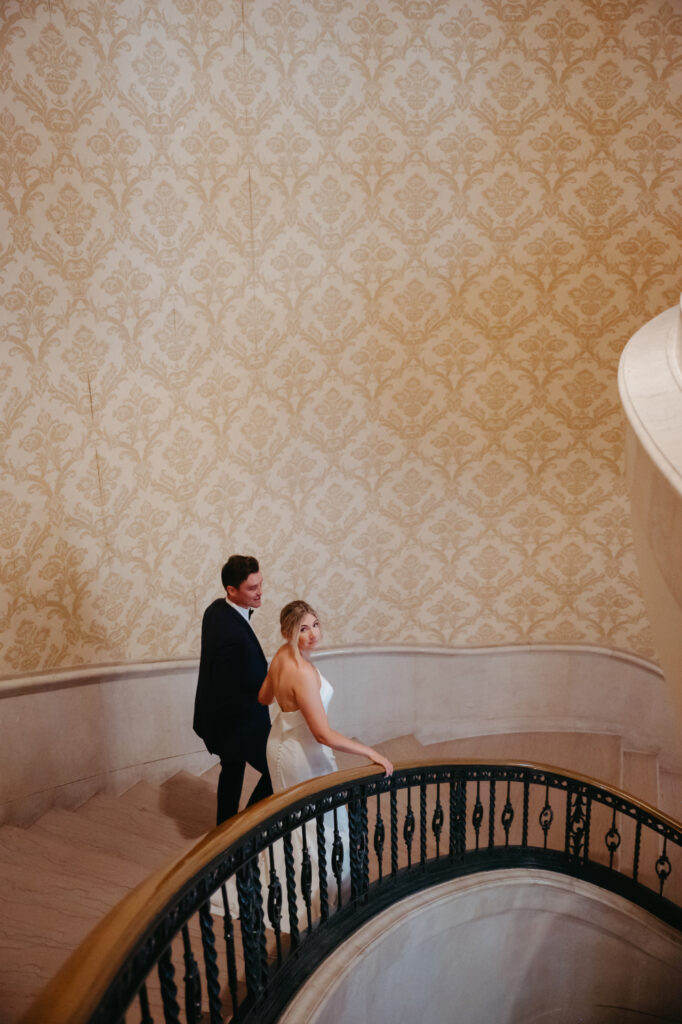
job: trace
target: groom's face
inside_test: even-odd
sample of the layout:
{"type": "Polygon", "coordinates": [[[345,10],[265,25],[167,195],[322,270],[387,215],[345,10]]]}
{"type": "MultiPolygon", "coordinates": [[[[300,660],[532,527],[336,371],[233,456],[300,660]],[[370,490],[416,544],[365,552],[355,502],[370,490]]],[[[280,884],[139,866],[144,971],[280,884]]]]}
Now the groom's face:
{"type": "Polygon", "coordinates": [[[231,602],[243,608],[259,608],[261,604],[263,578],[261,572],[250,574],[237,588],[230,586],[227,587],[227,595],[231,602]]]}

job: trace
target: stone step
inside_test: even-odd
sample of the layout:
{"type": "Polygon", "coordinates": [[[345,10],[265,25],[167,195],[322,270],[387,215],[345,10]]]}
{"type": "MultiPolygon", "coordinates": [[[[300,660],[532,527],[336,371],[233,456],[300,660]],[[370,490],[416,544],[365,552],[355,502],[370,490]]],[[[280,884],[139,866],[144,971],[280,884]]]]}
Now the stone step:
{"type": "MultiPolygon", "coordinates": [[[[424,748],[413,735],[404,735],[373,744],[375,749],[394,762],[418,760],[422,757],[424,748]]],[[[339,769],[359,767],[370,763],[367,759],[351,754],[339,751],[334,752],[339,769]]]]}
{"type": "Polygon", "coordinates": [[[0,831],[0,863],[20,863],[28,867],[37,875],[42,871],[46,864],[61,872],[73,875],[75,869],[103,887],[111,883],[131,889],[140,883],[149,873],[146,867],[122,857],[74,843],[69,838],[13,826],[4,826],[0,831]]]}
{"type": "Polygon", "coordinates": [[[491,734],[477,737],[463,738],[423,745],[418,756],[439,758],[450,757],[478,762],[489,759],[534,762],[593,777],[598,780],[620,787],[622,776],[622,746],[620,737],[610,734],[591,734],[575,732],[532,732],[511,734],[491,734]]]}
{"type": "Polygon", "coordinates": [[[178,773],[165,782],[158,790],[160,798],[159,809],[184,825],[185,829],[191,829],[193,835],[199,836],[215,827],[216,805],[217,773],[215,780],[205,776],[196,776],[184,771],[178,773]]]}
{"type": "Polygon", "coordinates": [[[37,873],[33,867],[20,862],[12,864],[0,862],[0,882],[2,886],[5,913],[12,913],[14,907],[35,908],[50,908],[69,916],[75,911],[78,917],[87,917],[95,924],[108,910],[125,896],[130,889],[123,884],[109,881],[103,885],[99,879],[90,878],[82,869],[80,862],[75,866],[77,870],[70,872],[55,869],[48,863],[43,865],[37,873]]]}
{"type": "Polygon", "coordinates": [[[82,807],[75,811],[50,810],[27,831],[66,837],[78,845],[122,857],[145,867],[148,872],[162,866],[192,844],[191,840],[171,842],[156,837],[140,836],[128,829],[127,815],[122,813],[116,824],[105,824],[87,819],[82,813],[82,807]]]}
{"type": "MultiPolygon", "coordinates": [[[[216,788],[210,782],[185,772],[180,772],[159,786],[142,781],[137,783],[118,798],[117,803],[131,809],[134,813],[132,821],[137,822],[137,814],[141,811],[140,830],[151,823],[155,829],[162,828],[163,834],[195,841],[215,826],[216,788]]],[[[103,817],[107,816],[102,804],[100,810],[103,817]]],[[[94,806],[95,798],[87,803],[94,806]]],[[[84,811],[87,815],[87,805],[83,805],[84,811]]]]}
{"type": "Polygon", "coordinates": [[[96,922],[76,905],[66,911],[42,904],[27,905],[19,894],[4,893],[0,898],[0,1020],[5,1024],[14,1024],[28,1008],[45,984],[59,970],[70,954],[87,936],[96,922]]]}
{"type": "Polygon", "coordinates": [[[155,807],[159,802],[159,795],[150,796],[150,791],[156,788],[142,781],[118,796],[102,793],[93,797],[76,810],[80,819],[91,823],[98,828],[105,827],[125,830],[136,835],[142,840],[151,840],[167,849],[172,857],[174,850],[188,846],[196,836],[182,834],[183,830],[187,832],[193,831],[177,819],[169,816],[155,807]]]}

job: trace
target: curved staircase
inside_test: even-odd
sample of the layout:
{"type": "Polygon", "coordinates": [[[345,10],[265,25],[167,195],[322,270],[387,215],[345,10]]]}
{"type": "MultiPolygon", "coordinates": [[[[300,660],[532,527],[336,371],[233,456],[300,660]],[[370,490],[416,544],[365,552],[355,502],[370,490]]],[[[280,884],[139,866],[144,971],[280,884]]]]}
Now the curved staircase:
{"type": "MultiPolygon", "coordinates": [[[[155,869],[178,857],[214,826],[217,765],[199,777],[182,771],[158,786],[141,781],[117,797],[101,792],[74,810],[52,809],[28,827],[0,826],[0,1024],[14,1024],[47,981],[110,908],[155,869]]],[[[552,732],[484,736],[423,745],[412,735],[398,737],[375,745],[394,761],[413,761],[449,757],[482,761],[493,758],[533,761],[590,775],[627,791],[675,817],[682,818],[682,776],[659,770],[657,756],[624,749],[620,737],[604,734],[552,732]]],[[[338,755],[339,768],[359,764],[358,759],[349,755],[338,755]]],[[[257,776],[246,777],[245,794],[249,792],[257,776]]]]}

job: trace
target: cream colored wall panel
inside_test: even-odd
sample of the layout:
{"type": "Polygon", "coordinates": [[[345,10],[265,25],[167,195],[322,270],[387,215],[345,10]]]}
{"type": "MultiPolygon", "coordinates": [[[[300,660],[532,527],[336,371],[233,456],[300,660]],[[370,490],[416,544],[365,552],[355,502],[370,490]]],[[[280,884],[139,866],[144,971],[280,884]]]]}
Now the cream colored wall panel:
{"type": "Polygon", "coordinates": [[[407,650],[403,652],[378,652],[362,651],[348,651],[321,653],[318,659],[320,669],[334,686],[334,702],[329,716],[335,728],[371,743],[370,736],[378,741],[412,733],[420,719],[418,708],[417,664],[414,654],[407,650]]]}
{"type": "Polygon", "coordinates": [[[662,763],[682,764],[682,748],[675,706],[659,671],[651,664],[606,650],[551,646],[469,650],[396,649],[377,652],[351,648],[319,655],[320,667],[336,688],[332,716],[339,716],[340,728],[355,732],[361,720],[369,730],[368,742],[413,733],[423,744],[455,738],[511,732],[583,731],[621,736],[627,747],[657,754],[662,763]]]}
{"type": "Polygon", "coordinates": [[[679,304],[641,327],[630,340],[621,358],[619,370],[620,393],[627,420],[626,461],[634,539],[643,591],[661,664],[678,714],[682,714],[682,645],[679,638],[682,625],[682,544],[680,540],[682,524],[682,446],[680,442],[682,422],[682,322],[679,304]]]}
{"type": "Polygon", "coordinates": [[[0,814],[3,820],[26,823],[50,806],[74,806],[101,789],[120,791],[142,778],[158,783],[181,769],[200,771],[215,763],[191,728],[196,680],[196,666],[189,669],[171,668],[159,675],[147,670],[92,673],[92,681],[42,680],[30,692],[1,696],[0,743],[8,755],[4,760],[0,788],[0,814]]]}
{"type": "MultiPolygon", "coordinates": [[[[627,748],[657,755],[662,768],[682,771],[682,746],[671,697],[654,665],[610,651],[573,648],[465,650],[357,647],[319,652],[319,666],[336,690],[329,717],[335,728],[371,743],[413,733],[421,743],[510,732],[580,732],[620,736],[627,748]]],[[[73,806],[99,789],[119,791],[141,778],[157,782],[180,770],[200,771],[217,762],[191,730],[197,673],[197,662],[176,661],[152,665],[120,665],[5,680],[0,685],[0,742],[7,753],[0,779],[0,819],[25,822],[52,805],[73,806]]]]}

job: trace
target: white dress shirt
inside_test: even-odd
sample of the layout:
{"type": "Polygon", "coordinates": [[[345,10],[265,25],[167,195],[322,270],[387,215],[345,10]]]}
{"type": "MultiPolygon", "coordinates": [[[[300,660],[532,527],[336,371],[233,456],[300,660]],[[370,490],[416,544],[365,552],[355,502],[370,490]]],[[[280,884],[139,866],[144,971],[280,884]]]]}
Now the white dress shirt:
{"type": "Polygon", "coordinates": [[[249,613],[251,609],[235,604],[226,597],[226,602],[244,617],[246,621],[250,624],[250,617],[249,613]]]}

